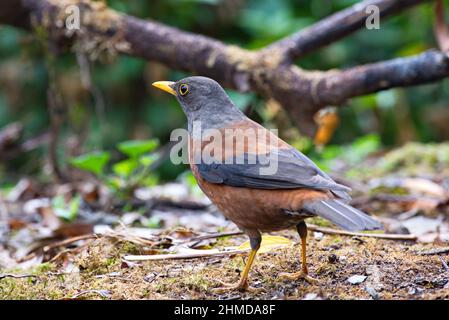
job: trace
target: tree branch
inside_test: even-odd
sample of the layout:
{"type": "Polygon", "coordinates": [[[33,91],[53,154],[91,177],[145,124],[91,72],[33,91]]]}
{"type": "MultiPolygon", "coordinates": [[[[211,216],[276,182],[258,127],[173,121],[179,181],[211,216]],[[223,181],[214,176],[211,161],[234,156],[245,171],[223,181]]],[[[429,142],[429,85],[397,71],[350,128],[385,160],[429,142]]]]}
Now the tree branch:
{"type": "MultiPolygon", "coordinates": [[[[219,41],[203,36],[183,31],[155,22],[149,21],[145,21],[127,16],[123,17],[126,42],[130,43],[130,50],[131,54],[149,60],[154,60],[162,63],[172,68],[187,71],[193,71],[199,74],[206,75],[215,79],[223,84],[234,88],[238,87],[233,78],[235,70],[234,65],[230,63],[228,53],[233,49],[219,41]]],[[[242,49],[242,54],[247,54],[242,49]]],[[[236,51],[240,50],[236,47],[236,51]]]]}
{"type": "Polygon", "coordinates": [[[29,27],[28,22],[29,15],[29,11],[23,5],[20,0],[13,0],[11,1],[0,1],[0,23],[14,26],[19,27],[29,27]]]}
{"type": "Polygon", "coordinates": [[[317,85],[317,89],[320,93],[317,103],[318,105],[326,104],[339,105],[349,98],[396,87],[402,87],[433,82],[449,76],[449,59],[448,55],[436,50],[430,50],[423,53],[411,57],[401,58],[364,65],[334,73],[330,70],[317,85]]]}
{"type": "Polygon", "coordinates": [[[280,49],[284,51],[287,59],[290,61],[303,56],[311,52],[338,40],[365,26],[368,15],[366,11],[369,6],[374,6],[378,7],[381,18],[389,16],[428,0],[366,0],[334,14],[292,35],[274,43],[266,48],[269,50],[276,49],[280,49]]]}
{"type": "Polygon", "coordinates": [[[293,57],[300,56],[338,39],[362,27],[366,18],[365,9],[370,4],[378,5],[382,16],[391,15],[426,0],[368,0],[335,14],[296,34],[257,51],[249,51],[203,36],[183,31],[152,21],[146,21],[118,13],[108,8],[101,2],[93,2],[89,0],[2,0],[1,7],[12,4],[20,15],[27,13],[27,23],[18,23],[16,18],[0,15],[0,22],[23,26],[30,25],[46,30],[49,43],[56,47],[67,44],[93,58],[106,54],[112,55],[122,53],[160,62],[170,67],[214,78],[223,85],[243,91],[251,90],[265,96],[274,98],[286,109],[303,132],[312,135],[315,128],[313,116],[316,111],[327,105],[339,105],[352,97],[399,86],[410,86],[439,80],[449,76],[449,64],[447,55],[437,51],[428,51],[415,56],[370,64],[344,70],[318,71],[306,71],[289,62],[293,57]],[[67,30],[66,25],[67,14],[66,9],[69,4],[76,4],[82,11],[81,30],[67,30]],[[17,7],[18,1],[22,5],[17,7]]]}

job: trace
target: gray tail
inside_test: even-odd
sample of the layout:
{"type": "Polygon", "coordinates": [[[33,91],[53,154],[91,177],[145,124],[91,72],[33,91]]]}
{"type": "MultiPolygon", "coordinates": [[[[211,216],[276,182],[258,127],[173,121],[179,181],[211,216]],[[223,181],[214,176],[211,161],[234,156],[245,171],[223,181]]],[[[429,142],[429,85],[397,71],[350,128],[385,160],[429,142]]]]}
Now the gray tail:
{"type": "Polygon", "coordinates": [[[328,200],[324,200],[308,203],[304,205],[303,209],[328,220],[340,227],[347,230],[352,231],[369,230],[382,229],[382,225],[380,223],[361,211],[336,199],[330,199],[328,200]]]}

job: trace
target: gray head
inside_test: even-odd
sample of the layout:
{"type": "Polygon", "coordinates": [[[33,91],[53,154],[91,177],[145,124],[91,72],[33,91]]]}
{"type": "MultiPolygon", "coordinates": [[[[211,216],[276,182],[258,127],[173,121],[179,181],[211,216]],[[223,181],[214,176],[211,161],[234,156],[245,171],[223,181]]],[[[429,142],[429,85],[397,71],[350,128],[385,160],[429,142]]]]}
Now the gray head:
{"type": "Polygon", "coordinates": [[[193,121],[201,121],[201,125],[203,129],[214,128],[218,128],[229,122],[241,120],[245,118],[244,114],[237,109],[224,90],[217,82],[207,77],[196,76],[182,79],[176,82],[161,81],[153,83],[153,86],[175,95],[187,117],[190,130],[193,121]]]}

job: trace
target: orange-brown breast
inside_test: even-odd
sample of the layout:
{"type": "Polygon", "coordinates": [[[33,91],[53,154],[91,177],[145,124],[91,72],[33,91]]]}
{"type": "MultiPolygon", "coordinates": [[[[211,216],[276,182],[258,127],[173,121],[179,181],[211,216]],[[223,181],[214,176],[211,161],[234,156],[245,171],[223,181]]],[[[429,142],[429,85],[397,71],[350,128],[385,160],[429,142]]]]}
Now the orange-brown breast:
{"type": "MultiPolygon", "coordinates": [[[[287,228],[298,223],[303,217],[286,214],[285,210],[292,211],[300,211],[304,202],[332,197],[329,193],[321,191],[308,189],[269,190],[263,189],[256,189],[241,187],[235,187],[219,184],[213,184],[206,181],[202,178],[193,160],[193,153],[202,151],[208,142],[195,143],[191,139],[189,147],[189,158],[192,171],[201,189],[220,210],[229,219],[241,228],[248,229],[256,229],[262,231],[272,231],[287,228]]],[[[288,146],[285,142],[276,137],[268,148],[284,148],[288,146]]],[[[262,128],[258,125],[249,121],[244,123],[239,123],[233,126],[233,128],[246,128],[250,127],[262,128]]],[[[223,159],[232,152],[236,152],[235,148],[231,149],[227,145],[227,150],[223,150],[221,155],[223,159]]],[[[246,144],[244,150],[249,150],[246,144]]],[[[267,130],[267,134],[272,134],[267,130]]],[[[264,146],[261,150],[266,150],[264,146]]],[[[221,146],[225,149],[224,145],[221,146]]]]}

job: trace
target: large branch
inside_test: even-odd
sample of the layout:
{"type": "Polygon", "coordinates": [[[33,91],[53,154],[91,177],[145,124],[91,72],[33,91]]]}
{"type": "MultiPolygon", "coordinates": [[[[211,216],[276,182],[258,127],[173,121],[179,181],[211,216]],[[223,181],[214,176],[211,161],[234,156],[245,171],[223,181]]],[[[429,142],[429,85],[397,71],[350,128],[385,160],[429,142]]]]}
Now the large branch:
{"type": "MultiPolygon", "coordinates": [[[[389,0],[365,1],[330,17],[299,33],[258,51],[249,51],[203,36],[186,32],[155,22],[142,20],[119,13],[107,8],[100,2],[93,2],[86,0],[2,0],[2,6],[8,3],[17,7],[17,12],[27,13],[28,19],[34,27],[47,30],[49,42],[60,45],[69,43],[77,50],[82,50],[94,57],[102,53],[114,54],[123,53],[160,62],[170,67],[214,78],[225,86],[244,91],[250,90],[275,99],[282,104],[298,125],[305,133],[312,134],[314,129],[313,114],[319,109],[329,104],[336,105],[343,104],[348,98],[394,87],[415,85],[439,80],[449,76],[449,59],[446,54],[435,51],[429,51],[416,56],[371,64],[345,70],[317,71],[306,71],[288,62],[289,58],[310,51],[346,35],[362,26],[364,8],[369,4],[378,4],[384,16],[394,13],[420,2],[416,0],[389,0]],[[82,29],[69,32],[65,26],[66,7],[71,4],[77,4],[82,10],[82,29]]],[[[5,20],[0,16],[0,22],[11,23],[11,17],[5,20]]]]}
{"type": "Polygon", "coordinates": [[[274,43],[267,48],[270,49],[279,49],[285,51],[286,58],[290,60],[300,57],[336,41],[360,29],[365,26],[368,16],[367,9],[371,6],[375,6],[379,9],[379,13],[381,18],[395,14],[403,10],[429,0],[367,0],[356,4],[348,8],[334,14],[292,35],[274,43]]]}
{"type": "Polygon", "coordinates": [[[4,1],[0,1],[0,23],[12,25],[18,27],[29,27],[28,23],[29,19],[29,12],[26,7],[22,4],[20,0],[16,0],[12,1],[2,0],[4,1]]]}
{"type": "Polygon", "coordinates": [[[283,69],[276,70],[271,79],[275,83],[287,83],[287,86],[273,86],[272,94],[275,99],[282,101],[283,105],[289,112],[297,123],[308,129],[304,124],[312,123],[313,114],[317,107],[329,105],[340,105],[350,98],[396,87],[403,87],[428,83],[440,80],[449,76],[449,58],[447,54],[436,50],[430,50],[418,55],[369,64],[343,70],[332,70],[325,72],[307,72],[295,67],[287,67],[283,69]],[[298,104],[302,106],[301,112],[297,111],[298,104]]]}
{"type": "Polygon", "coordinates": [[[338,105],[344,102],[348,98],[396,87],[402,87],[433,82],[449,76],[449,59],[447,54],[436,50],[430,50],[423,53],[411,57],[401,58],[355,67],[333,74],[331,72],[324,77],[317,85],[317,91],[320,92],[318,104],[327,104],[338,105]]]}

